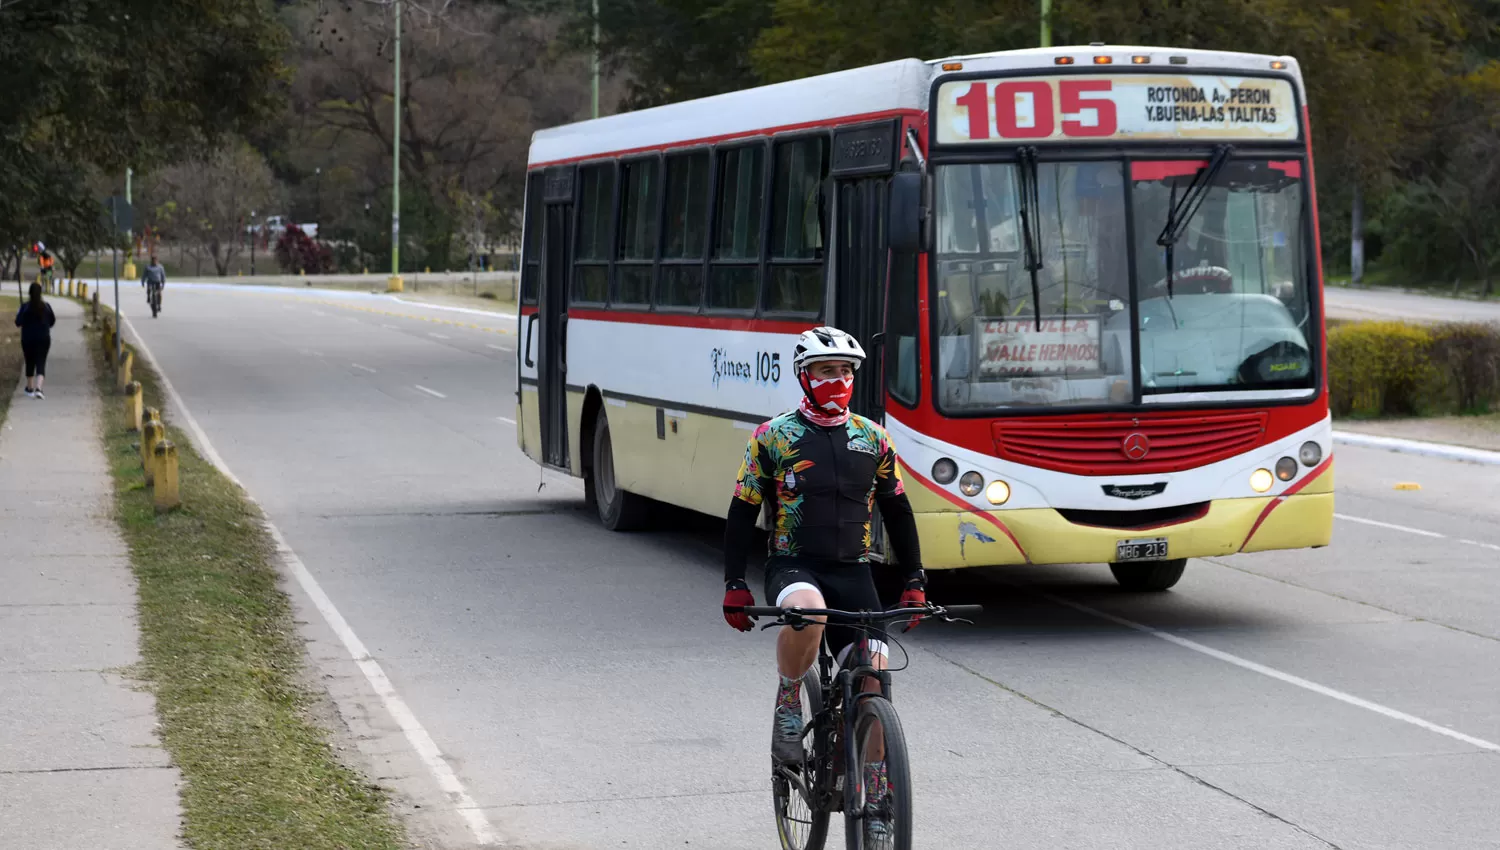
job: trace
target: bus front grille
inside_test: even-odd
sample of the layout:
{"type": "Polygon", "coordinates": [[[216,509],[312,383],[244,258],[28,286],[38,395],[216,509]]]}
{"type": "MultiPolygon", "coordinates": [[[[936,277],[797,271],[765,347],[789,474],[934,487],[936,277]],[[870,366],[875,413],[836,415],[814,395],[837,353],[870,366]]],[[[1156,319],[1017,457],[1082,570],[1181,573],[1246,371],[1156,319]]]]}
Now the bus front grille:
{"type": "Polygon", "coordinates": [[[1186,415],[1072,418],[1045,417],[997,421],[992,425],[996,454],[1005,460],[1052,470],[1089,476],[1147,474],[1178,471],[1213,463],[1252,449],[1264,439],[1267,413],[1237,411],[1186,415]]]}

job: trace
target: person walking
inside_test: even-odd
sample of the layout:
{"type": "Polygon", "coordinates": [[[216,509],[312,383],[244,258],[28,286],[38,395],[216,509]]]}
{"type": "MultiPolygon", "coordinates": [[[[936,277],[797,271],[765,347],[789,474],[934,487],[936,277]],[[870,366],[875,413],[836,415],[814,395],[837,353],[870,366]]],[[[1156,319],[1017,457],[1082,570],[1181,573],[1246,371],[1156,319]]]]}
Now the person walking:
{"type": "Polygon", "coordinates": [[[25,364],[26,394],[35,399],[44,399],[43,389],[46,361],[51,342],[51,329],[57,320],[51,307],[42,300],[42,285],[33,282],[28,289],[29,299],[19,308],[15,321],[16,326],[21,327],[21,341],[25,364]]]}

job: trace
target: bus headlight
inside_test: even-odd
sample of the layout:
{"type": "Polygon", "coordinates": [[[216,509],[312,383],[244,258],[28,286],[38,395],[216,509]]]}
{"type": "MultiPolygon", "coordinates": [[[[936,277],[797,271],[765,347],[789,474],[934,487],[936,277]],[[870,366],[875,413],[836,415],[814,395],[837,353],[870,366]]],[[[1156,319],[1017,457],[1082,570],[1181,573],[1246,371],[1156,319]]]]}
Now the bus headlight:
{"type": "Polygon", "coordinates": [[[952,483],[958,477],[958,469],[956,464],[953,460],[946,458],[941,458],[935,462],[932,468],[932,474],[935,481],[940,484],[945,485],[952,483]]]}
{"type": "Polygon", "coordinates": [[[985,491],[986,498],[992,505],[1003,505],[1010,497],[1011,491],[1007,483],[1001,480],[997,480],[990,483],[985,491]]]}
{"type": "Polygon", "coordinates": [[[1277,462],[1275,466],[1275,474],[1278,479],[1284,482],[1289,482],[1296,476],[1298,469],[1297,461],[1290,457],[1282,457],[1277,462]]]}
{"type": "Polygon", "coordinates": [[[1309,441],[1300,446],[1299,457],[1303,465],[1310,467],[1316,466],[1322,460],[1322,448],[1317,442],[1309,441]]]}
{"type": "Polygon", "coordinates": [[[978,495],[984,487],[983,477],[977,472],[971,471],[964,474],[959,482],[959,489],[965,496],[974,497],[978,495]]]}
{"type": "Polygon", "coordinates": [[[1263,493],[1268,491],[1274,485],[1274,478],[1270,470],[1261,468],[1254,471],[1250,477],[1250,486],[1256,493],[1263,493]]]}

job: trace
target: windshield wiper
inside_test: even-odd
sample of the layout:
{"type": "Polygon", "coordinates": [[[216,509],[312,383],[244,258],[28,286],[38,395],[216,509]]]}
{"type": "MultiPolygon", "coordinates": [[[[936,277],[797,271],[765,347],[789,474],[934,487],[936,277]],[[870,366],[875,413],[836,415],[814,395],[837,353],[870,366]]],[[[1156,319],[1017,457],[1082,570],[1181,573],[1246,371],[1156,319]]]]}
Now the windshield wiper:
{"type": "Polygon", "coordinates": [[[1174,261],[1174,247],[1186,230],[1187,226],[1207,198],[1208,192],[1218,174],[1227,162],[1233,149],[1233,145],[1223,144],[1216,147],[1206,169],[1199,169],[1181,198],[1177,198],[1175,180],[1172,186],[1169,203],[1170,207],[1166,223],[1155,243],[1165,249],[1166,277],[1168,299],[1173,296],[1174,261]]]}
{"type": "Polygon", "coordinates": [[[1032,292],[1036,331],[1041,331],[1041,315],[1038,273],[1043,267],[1041,252],[1041,231],[1038,211],[1040,207],[1038,182],[1037,149],[1030,145],[1017,150],[1018,164],[1018,213],[1021,220],[1026,269],[1029,273],[1032,292]]]}

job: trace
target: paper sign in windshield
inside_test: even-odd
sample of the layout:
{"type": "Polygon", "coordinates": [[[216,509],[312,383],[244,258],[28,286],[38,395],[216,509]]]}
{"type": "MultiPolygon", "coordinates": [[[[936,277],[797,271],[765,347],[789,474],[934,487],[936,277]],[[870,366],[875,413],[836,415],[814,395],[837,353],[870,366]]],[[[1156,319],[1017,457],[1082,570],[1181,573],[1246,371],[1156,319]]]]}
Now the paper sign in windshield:
{"type": "Polygon", "coordinates": [[[1003,378],[1050,375],[1098,374],[1101,369],[1100,321],[1096,318],[1043,318],[1039,331],[1034,317],[983,319],[978,323],[979,373],[982,378],[1003,378]]]}

